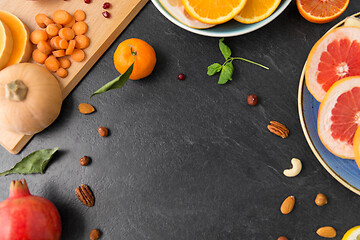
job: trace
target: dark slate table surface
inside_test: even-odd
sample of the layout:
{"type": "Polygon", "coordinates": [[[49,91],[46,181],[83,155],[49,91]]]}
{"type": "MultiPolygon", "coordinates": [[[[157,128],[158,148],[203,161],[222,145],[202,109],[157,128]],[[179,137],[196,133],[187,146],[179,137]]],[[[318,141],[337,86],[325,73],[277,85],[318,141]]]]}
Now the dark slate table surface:
{"type": "MultiPolygon", "coordinates": [[[[88,239],[89,231],[97,227],[103,232],[102,239],[146,240],[237,239],[276,239],[283,234],[292,240],[320,239],[315,232],[318,227],[329,225],[337,228],[339,240],[348,228],[360,224],[357,212],[360,207],[360,198],[331,177],[315,158],[304,137],[298,117],[297,94],[300,74],[308,53],[315,42],[333,25],[347,16],[360,11],[360,0],[351,0],[346,12],[338,19],[331,23],[320,25],[308,22],[301,17],[294,2],[275,20],[261,29],[245,35],[225,39],[235,55],[255,60],[270,67],[269,71],[244,62],[235,62],[235,70],[232,83],[221,86],[217,84],[217,78],[206,76],[207,66],[216,61],[221,62],[223,58],[217,47],[219,39],[196,35],[181,29],[170,22],[149,2],[64,102],[61,114],[54,124],[34,138],[19,155],[14,156],[0,148],[1,170],[7,170],[23,157],[35,150],[57,146],[61,148],[43,175],[25,175],[32,194],[44,196],[55,203],[62,217],[63,229],[62,239],[88,239]],[[89,95],[100,86],[117,76],[117,72],[113,65],[113,54],[119,42],[132,37],[143,39],[153,46],[156,51],[158,61],[153,74],[144,80],[128,82],[124,88],[89,99],[89,95]],[[75,196],[73,189],[83,183],[88,184],[92,189],[96,198],[95,206],[91,208],[84,207],[75,196]],[[278,120],[290,128],[290,136],[285,140],[268,132],[266,126],[270,120],[278,120]],[[303,169],[300,175],[289,179],[282,174],[283,170],[290,167],[290,160],[293,156],[303,161],[303,169]],[[296,196],[296,206],[292,213],[285,216],[280,213],[279,208],[282,200],[289,195],[296,196]],[[81,115],[77,109],[78,103],[88,102],[96,106],[97,112],[87,116],[81,115]],[[324,192],[330,201],[325,207],[318,207],[313,203],[317,192],[324,192]],[[256,107],[247,106],[247,95],[256,93],[261,100],[256,107]],[[105,139],[98,136],[97,128],[101,126],[109,127],[111,135],[105,139]],[[84,155],[90,156],[93,160],[90,166],[82,167],[77,162],[84,155]],[[180,81],[176,78],[179,73],[187,74],[186,80],[180,81]]],[[[10,181],[24,176],[10,175],[0,179],[0,200],[7,198],[10,181]]]]}

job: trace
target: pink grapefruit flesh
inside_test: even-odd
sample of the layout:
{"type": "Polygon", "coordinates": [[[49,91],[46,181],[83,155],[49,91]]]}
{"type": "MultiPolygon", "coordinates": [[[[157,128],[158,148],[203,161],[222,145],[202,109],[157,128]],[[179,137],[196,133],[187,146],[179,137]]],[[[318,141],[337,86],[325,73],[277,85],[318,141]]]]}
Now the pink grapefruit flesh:
{"type": "Polygon", "coordinates": [[[322,101],[326,93],[334,83],[346,77],[360,75],[360,28],[354,27],[340,27],[331,31],[322,37],[314,46],[310,52],[306,65],[305,72],[306,85],[312,95],[320,102],[322,101]]]}
{"type": "Polygon", "coordinates": [[[334,83],[327,92],[323,100],[320,105],[318,116],[318,132],[320,139],[326,148],[335,155],[342,158],[354,159],[354,150],[353,145],[355,133],[360,124],[360,76],[355,76],[351,77],[348,77],[334,83]]]}

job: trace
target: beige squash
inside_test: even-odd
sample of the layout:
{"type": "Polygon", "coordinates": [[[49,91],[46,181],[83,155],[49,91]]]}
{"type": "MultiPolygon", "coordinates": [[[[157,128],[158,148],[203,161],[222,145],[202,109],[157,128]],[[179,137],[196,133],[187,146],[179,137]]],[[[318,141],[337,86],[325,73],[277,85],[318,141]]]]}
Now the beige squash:
{"type": "Polygon", "coordinates": [[[0,70],[4,68],[8,62],[10,58],[13,48],[13,38],[10,30],[8,26],[0,20],[0,70]]]}
{"type": "Polygon", "coordinates": [[[62,94],[60,86],[56,78],[47,70],[43,67],[32,63],[22,63],[11,65],[0,72],[0,128],[6,129],[20,134],[31,135],[41,131],[50,125],[59,115],[62,103],[62,94]]]}
{"type": "Polygon", "coordinates": [[[30,35],[28,29],[24,23],[20,19],[14,15],[6,11],[0,10],[0,20],[8,26],[11,32],[13,40],[13,48],[12,53],[6,66],[9,66],[16,63],[25,62],[29,60],[32,51],[32,47],[29,38],[30,35]]]}

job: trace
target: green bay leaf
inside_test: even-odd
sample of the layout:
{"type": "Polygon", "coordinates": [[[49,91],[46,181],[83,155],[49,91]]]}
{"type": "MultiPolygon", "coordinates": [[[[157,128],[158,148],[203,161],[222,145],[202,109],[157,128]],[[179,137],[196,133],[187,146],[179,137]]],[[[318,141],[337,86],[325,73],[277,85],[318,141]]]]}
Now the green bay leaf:
{"type": "Polygon", "coordinates": [[[5,176],[11,174],[20,174],[43,173],[47,165],[56,151],[58,150],[58,148],[55,148],[51,149],[44,149],[36,151],[23,158],[20,162],[16,163],[14,167],[9,170],[0,173],[0,176],[5,176]]]}
{"type": "Polygon", "coordinates": [[[90,97],[90,98],[94,96],[95,95],[99,94],[115,89],[122,88],[129,78],[133,70],[134,62],[126,71],[126,72],[118,77],[102,86],[102,87],[93,93],[90,97]]]}

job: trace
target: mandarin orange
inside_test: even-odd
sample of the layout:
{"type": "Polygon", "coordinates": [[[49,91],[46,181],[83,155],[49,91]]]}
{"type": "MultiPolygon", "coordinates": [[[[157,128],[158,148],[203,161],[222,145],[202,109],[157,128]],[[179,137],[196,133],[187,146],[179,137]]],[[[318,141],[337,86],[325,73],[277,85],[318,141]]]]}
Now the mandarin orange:
{"type": "Polygon", "coordinates": [[[156,55],[154,49],[147,43],[140,39],[132,38],[124,41],[120,43],[116,50],[114,54],[114,64],[116,69],[123,75],[129,67],[134,63],[134,67],[129,79],[136,80],[146,77],[151,74],[155,66],[156,62],[156,55]]]}

